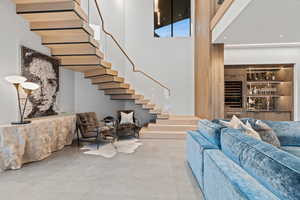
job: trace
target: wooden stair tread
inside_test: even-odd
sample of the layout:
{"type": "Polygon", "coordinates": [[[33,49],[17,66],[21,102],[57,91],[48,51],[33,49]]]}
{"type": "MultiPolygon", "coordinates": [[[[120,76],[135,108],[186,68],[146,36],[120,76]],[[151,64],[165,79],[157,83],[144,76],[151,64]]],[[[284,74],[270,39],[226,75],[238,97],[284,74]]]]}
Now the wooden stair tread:
{"type": "Polygon", "coordinates": [[[116,88],[120,89],[122,88],[126,89],[129,89],[130,85],[125,83],[102,83],[98,85],[98,89],[101,90],[111,89],[115,88],[118,89],[116,88]]]}
{"type": "Polygon", "coordinates": [[[85,77],[85,78],[89,78],[94,77],[106,75],[116,75],[114,76],[118,75],[118,72],[115,70],[108,69],[102,68],[100,69],[99,69],[88,71],[84,73],[85,77]]]}
{"type": "Polygon", "coordinates": [[[199,120],[183,119],[157,119],[156,122],[156,124],[167,125],[178,125],[176,124],[185,125],[197,125],[198,121],[199,120]]]}
{"type": "Polygon", "coordinates": [[[101,58],[103,58],[103,54],[96,48],[90,43],[81,43],[77,44],[50,44],[44,45],[51,49],[52,55],[55,56],[74,55],[96,55],[101,58]]]}
{"type": "Polygon", "coordinates": [[[114,82],[122,83],[124,82],[124,78],[110,75],[103,75],[105,76],[95,77],[91,78],[92,84],[97,84],[101,83],[114,82]]]}
{"type": "Polygon", "coordinates": [[[139,98],[135,95],[112,95],[111,98],[113,100],[133,100],[137,98],[139,98]]]}
{"type": "Polygon", "coordinates": [[[62,66],[66,69],[71,70],[76,72],[80,72],[84,73],[92,70],[96,70],[102,67],[98,66],[86,66],[82,65],[74,66],[70,65],[68,66],[62,66]]]}
{"type": "Polygon", "coordinates": [[[53,30],[51,31],[62,29],[82,29],[86,31],[88,33],[93,36],[94,35],[94,31],[87,23],[80,19],[76,19],[78,20],[73,20],[55,21],[45,21],[39,22],[41,21],[32,22],[30,23],[30,27],[32,31],[43,30],[53,30]]]}
{"type": "Polygon", "coordinates": [[[61,65],[63,66],[72,65],[70,66],[81,65],[99,65],[100,67],[100,58],[98,56],[94,55],[95,56],[90,55],[86,56],[87,55],[77,55],[73,56],[54,56],[57,58],[61,61],[61,65]]]}
{"type": "Polygon", "coordinates": [[[155,104],[151,104],[150,103],[143,105],[142,108],[145,109],[154,109],[156,105],[155,104]]]}
{"type": "Polygon", "coordinates": [[[38,3],[53,2],[51,3],[58,2],[63,2],[70,1],[74,1],[79,4],[81,3],[80,0],[12,0],[17,4],[23,4],[34,3],[38,3]]]}
{"type": "Polygon", "coordinates": [[[136,99],[135,104],[140,105],[147,104],[151,101],[150,100],[144,99],[142,100],[137,100],[136,99]]]}
{"type": "Polygon", "coordinates": [[[84,11],[82,9],[79,4],[73,1],[63,1],[59,2],[50,2],[24,3],[20,3],[16,4],[17,15],[18,14],[19,14],[29,21],[31,22],[36,21],[50,21],[71,20],[82,19],[87,22],[88,18],[84,11]]]}
{"type": "Polygon", "coordinates": [[[134,94],[135,92],[134,90],[126,89],[112,89],[108,90],[105,90],[105,94],[108,95],[115,95],[130,94],[134,94]]]}

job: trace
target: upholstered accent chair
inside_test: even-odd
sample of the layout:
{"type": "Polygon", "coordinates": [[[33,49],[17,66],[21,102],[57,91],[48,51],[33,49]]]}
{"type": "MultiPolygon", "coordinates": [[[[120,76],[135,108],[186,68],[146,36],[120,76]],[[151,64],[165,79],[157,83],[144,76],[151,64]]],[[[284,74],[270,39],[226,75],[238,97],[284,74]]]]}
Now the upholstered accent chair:
{"type": "Polygon", "coordinates": [[[127,137],[132,136],[138,138],[139,138],[139,132],[141,128],[140,124],[138,120],[135,116],[135,114],[134,110],[121,110],[117,112],[118,118],[117,134],[118,138],[123,137],[127,137]],[[133,123],[121,123],[121,114],[122,112],[128,114],[133,113],[133,123]]]}
{"type": "Polygon", "coordinates": [[[100,143],[102,139],[106,139],[110,138],[113,143],[116,137],[115,134],[115,128],[112,124],[112,126],[107,126],[103,124],[100,123],[97,118],[96,113],[92,112],[88,112],[86,113],[80,113],[76,114],[77,118],[76,125],[76,130],[78,143],[78,147],[80,144],[80,140],[88,141],[89,142],[93,141],[97,143],[97,148],[99,148],[100,143]]]}

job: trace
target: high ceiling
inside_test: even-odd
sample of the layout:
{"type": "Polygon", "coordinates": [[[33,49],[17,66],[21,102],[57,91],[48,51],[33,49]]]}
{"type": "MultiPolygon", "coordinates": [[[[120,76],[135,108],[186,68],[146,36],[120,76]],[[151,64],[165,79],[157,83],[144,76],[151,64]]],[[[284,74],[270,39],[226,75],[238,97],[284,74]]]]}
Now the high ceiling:
{"type": "Polygon", "coordinates": [[[213,31],[213,43],[238,44],[253,44],[288,43],[300,43],[300,0],[236,0],[228,11],[213,31]]]}

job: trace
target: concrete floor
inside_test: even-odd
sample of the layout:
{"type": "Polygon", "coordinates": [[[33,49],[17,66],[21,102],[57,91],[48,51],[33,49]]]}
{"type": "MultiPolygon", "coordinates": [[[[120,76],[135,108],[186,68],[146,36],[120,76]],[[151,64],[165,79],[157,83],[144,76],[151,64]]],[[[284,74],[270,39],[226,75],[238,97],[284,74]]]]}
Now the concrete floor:
{"type": "Polygon", "coordinates": [[[63,150],[54,154],[49,158],[45,160],[25,165],[21,170],[9,171],[0,174],[0,199],[7,200],[98,200],[197,200],[203,199],[200,191],[190,170],[185,161],[184,140],[143,140],[143,145],[138,149],[136,153],[128,155],[120,154],[111,159],[107,159],[97,156],[85,155],[76,147],[67,147],[63,150]]]}

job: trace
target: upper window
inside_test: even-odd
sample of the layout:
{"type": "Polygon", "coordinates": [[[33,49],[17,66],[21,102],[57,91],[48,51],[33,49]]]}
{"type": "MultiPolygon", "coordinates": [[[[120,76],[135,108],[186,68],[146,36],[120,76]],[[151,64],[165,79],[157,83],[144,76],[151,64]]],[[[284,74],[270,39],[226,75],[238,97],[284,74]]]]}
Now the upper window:
{"type": "Polygon", "coordinates": [[[189,37],[191,34],[191,0],[154,0],[154,37],[189,37]]]}

